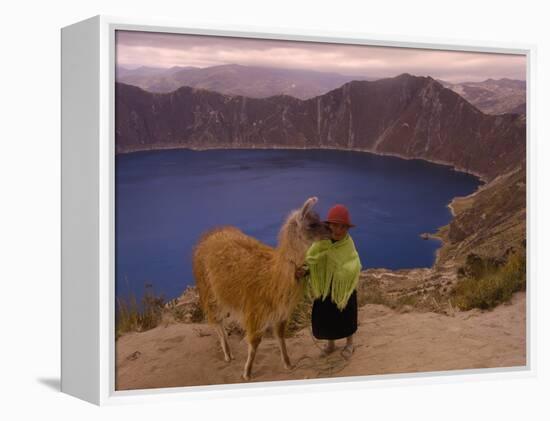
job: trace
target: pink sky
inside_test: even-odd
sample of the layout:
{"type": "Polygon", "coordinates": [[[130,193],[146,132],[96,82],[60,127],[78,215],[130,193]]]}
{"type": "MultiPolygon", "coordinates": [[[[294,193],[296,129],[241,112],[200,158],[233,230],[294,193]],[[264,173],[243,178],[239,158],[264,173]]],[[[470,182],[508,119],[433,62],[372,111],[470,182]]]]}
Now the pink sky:
{"type": "Polygon", "coordinates": [[[430,76],[452,82],[471,81],[506,78],[525,80],[526,68],[526,57],[522,55],[462,52],[405,48],[365,46],[225,37],[188,35],[129,31],[117,31],[117,65],[132,68],[141,66],[164,67],[181,66],[206,67],[229,64],[334,72],[347,75],[374,77],[391,77],[405,72],[420,76],[430,76]]]}

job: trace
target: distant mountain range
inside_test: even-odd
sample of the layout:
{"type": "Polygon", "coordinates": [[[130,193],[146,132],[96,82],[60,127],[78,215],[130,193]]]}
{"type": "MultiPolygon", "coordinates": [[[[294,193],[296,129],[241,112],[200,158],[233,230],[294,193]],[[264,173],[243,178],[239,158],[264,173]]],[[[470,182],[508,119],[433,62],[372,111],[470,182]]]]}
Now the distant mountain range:
{"type": "Polygon", "coordinates": [[[116,84],[116,151],[121,152],[167,148],[245,148],[268,147],[329,148],[361,150],[446,163],[491,179],[514,168],[525,159],[525,117],[521,115],[507,114],[497,116],[484,114],[455,92],[429,77],[418,77],[404,74],[397,77],[372,81],[353,81],[320,96],[305,100],[283,95],[260,98],[222,94],[208,90],[183,87],[167,94],[153,94],[137,87],[120,83],[116,84]]]}
{"type": "MultiPolygon", "coordinates": [[[[280,95],[288,95],[300,99],[309,99],[326,93],[354,80],[366,80],[373,81],[377,79],[360,76],[347,76],[336,73],[318,72],[313,71],[259,67],[230,64],[204,68],[175,66],[170,68],[140,67],[133,69],[118,67],[116,73],[117,82],[133,85],[153,93],[168,93],[185,86],[217,92],[227,95],[245,96],[251,98],[264,98],[280,95]]],[[[502,78],[498,80],[488,79],[482,82],[468,82],[454,83],[438,80],[444,87],[451,89],[486,114],[520,113],[526,114],[526,85],[525,81],[502,78]]]]}
{"type": "Polygon", "coordinates": [[[485,113],[490,114],[516,113],[525,114],[526,110],[526,81],[503,78],[498,80],[488,79],[482,82],[472,82],[452,83],[439,80],[442,85],[454,91],[485,113]]]}
{"type": "Polygon", "coordinates": [[[116,81],[140,87],[148,92],[163,93],[171,92],[183,86],[213,91],[229,95],[238,95],[253,98],[264,98],[277,95],[287,95],[302,99],[312,98],[337,88],[352,80],[369,80],[362,76],[347,76],[336,73],[318,72],[312,71],[246,66],[231,64],[205,68],[187,67],[173,67],[168,69],[149,67],[140,67],[132,70],[121,67],[117,68],[116,81]]]}

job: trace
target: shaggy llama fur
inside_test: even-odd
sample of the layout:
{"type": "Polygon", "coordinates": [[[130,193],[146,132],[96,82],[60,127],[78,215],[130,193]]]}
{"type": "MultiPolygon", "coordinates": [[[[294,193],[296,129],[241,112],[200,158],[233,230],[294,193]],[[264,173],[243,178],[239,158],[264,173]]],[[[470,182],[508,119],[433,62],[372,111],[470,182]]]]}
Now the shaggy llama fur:
{"type": "Polygon", "coordinates": [[[228,312],[239,318],[245,331],[248,344],[248,356],[244,369],[243,378],[249,381],[256,351],[266,329],[271,326],[278,342],[284,367],[288,369],[292,368],[286,348],[284,336],[286,322],[302,296],[304,287],[295,277],[296,268],[302,265],[307,250],[314,241],[328,237],[331,233],[312,209],[318,198],[312,197],[305,202],[301,209],[291,212],[279,233],[277,248],[272,248],[230,226],[213,229],[203,235],[195,247],[193,257],[193,271],[200,298],[200,302],[209,322],[214,326],[219,338],[226,362],[233,359],[223,324],[224,317],[228,312]]]}

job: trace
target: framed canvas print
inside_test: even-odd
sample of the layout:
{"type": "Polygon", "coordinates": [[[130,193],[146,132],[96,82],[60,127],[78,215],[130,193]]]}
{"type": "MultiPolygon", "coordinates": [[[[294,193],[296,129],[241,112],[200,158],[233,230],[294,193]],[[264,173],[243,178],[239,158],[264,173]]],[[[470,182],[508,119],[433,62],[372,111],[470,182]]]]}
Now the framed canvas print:
{"type": "Polygon", "coordinates": [[[192,392],[210,393],[252,391],[258,386],[306,389],[312,385],[458,375],[509,375],[530,372],[528,229],[527,195],[530,62],[532,47],[422,43],[417,40],[385,40],[357,36],[243,31],[238,28],[196,28],[102,17],[96,17],[62,29],[62,391],[99,404],[164,396],[187,397],[192,392]]]}

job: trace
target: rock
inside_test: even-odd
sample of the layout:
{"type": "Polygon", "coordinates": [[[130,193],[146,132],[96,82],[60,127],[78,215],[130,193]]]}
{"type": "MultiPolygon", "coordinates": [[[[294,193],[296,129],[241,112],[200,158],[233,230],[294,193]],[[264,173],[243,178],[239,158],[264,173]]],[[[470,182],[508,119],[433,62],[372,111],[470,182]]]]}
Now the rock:
{"type": "Polygon", "coordinates": [[[189,323],[195,323],[204,321],[204,315],[199,300],[198,292],[196,287],[188,287],[180,297],[170,302],[165,306],[165,310],[178,322],[189,323]]]}
{"type": "Polygon", "coordinates": [[[135,351],[135,352],[129,355],[126,359],[130,361],[136,360],[137,359],[141,356],[141,352],[137,351],[135,351]]]}

